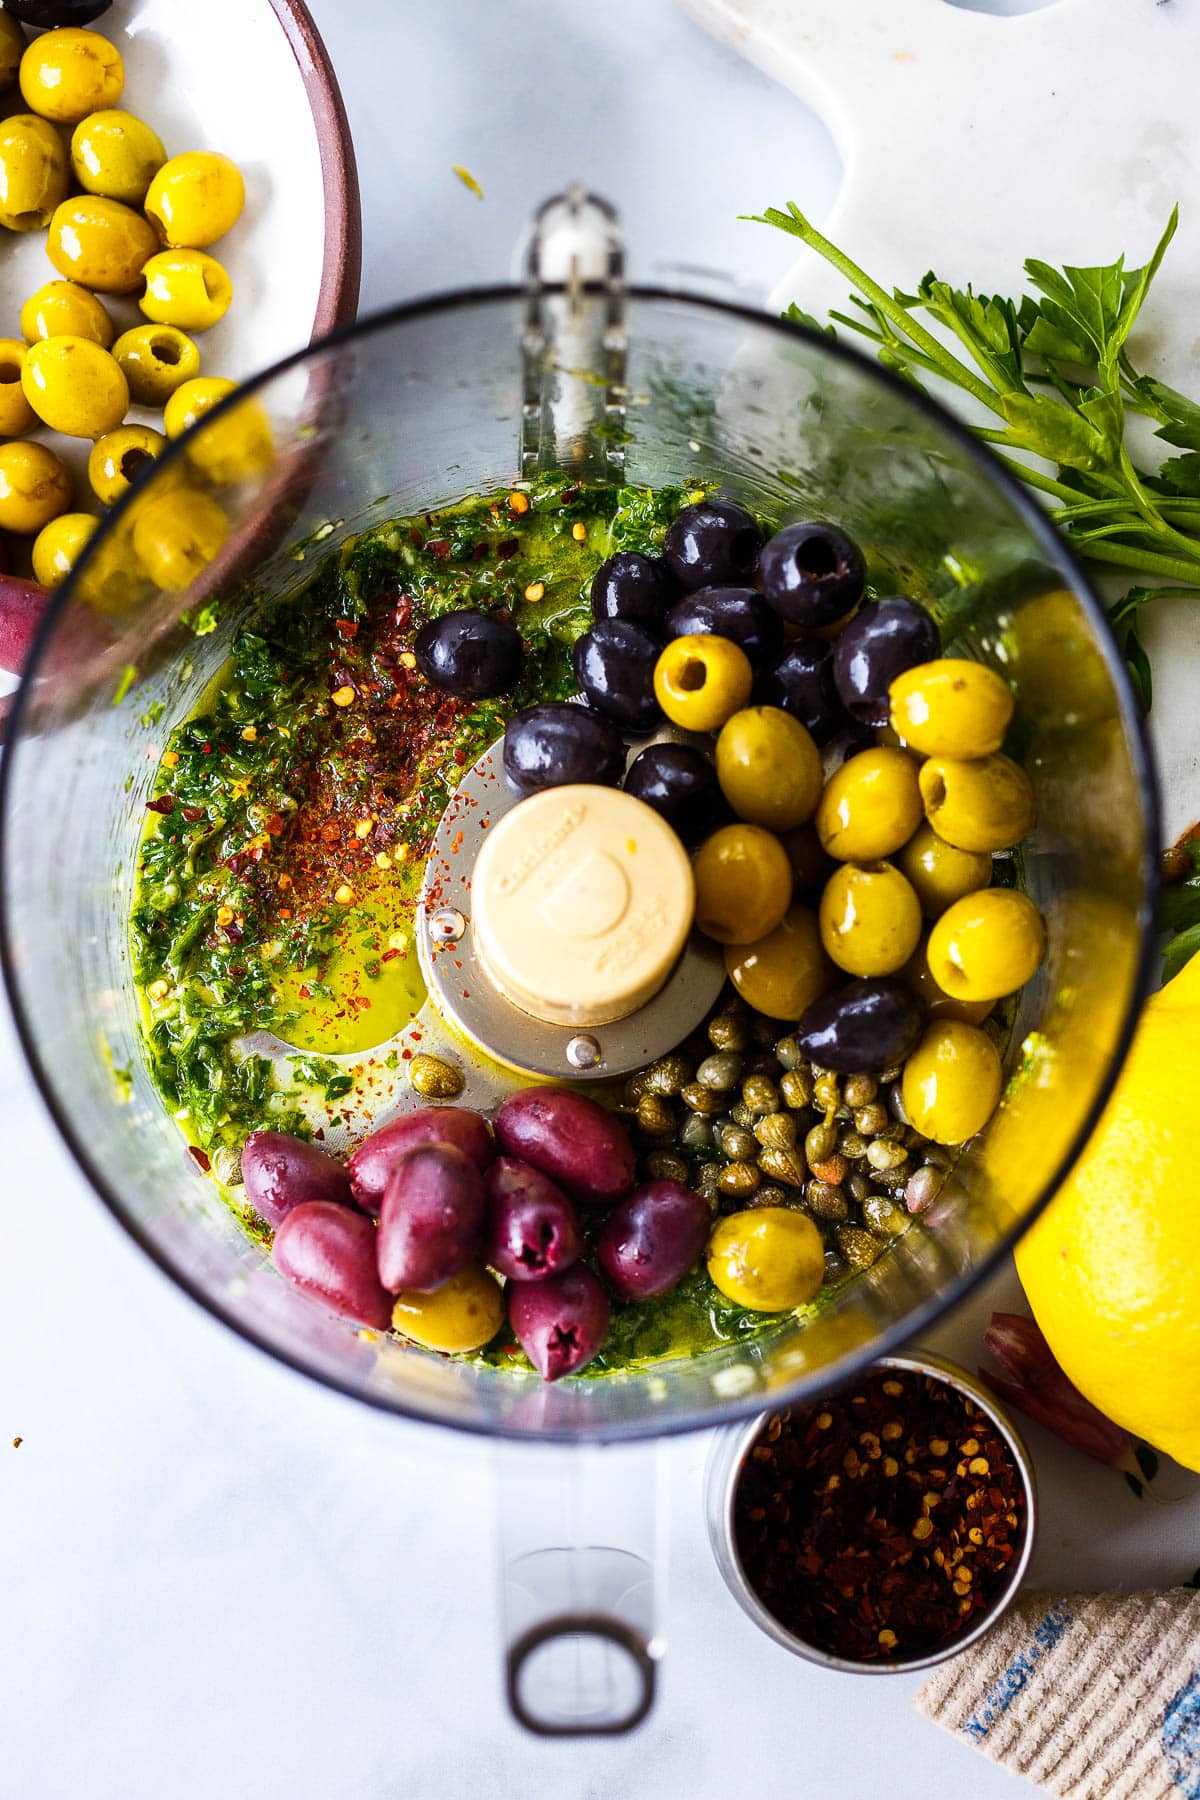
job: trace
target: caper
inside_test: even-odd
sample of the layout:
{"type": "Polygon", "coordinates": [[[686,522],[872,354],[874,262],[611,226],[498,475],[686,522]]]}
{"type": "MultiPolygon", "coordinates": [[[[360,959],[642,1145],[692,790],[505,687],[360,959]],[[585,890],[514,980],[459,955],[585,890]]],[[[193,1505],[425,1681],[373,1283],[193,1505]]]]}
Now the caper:
{"type": "Polygon", "coordinates": [[[827,1113],[835,1111],[841,1104],[842,1099],[837,1076],[834,1072],[823,1072],[815,1081],[813,1098],[816,1106],[827,1113]]]}
{"type": "Polygon", "coordinates": [[[764,1148],[792,1150],[797,1145],[799,1130],[795,1117],[786,1112],[777,1112],[763,1116],[754,1127],[754,1135],[764,1148]]]}
{"type": "Polygon", "coordinates": [[[648,1067],[644,1074],[646,1092],[670,1097],[679,1096],[692,1078],[692,1067],[684,1057],[673,1054],[660,1059],[648,1067]]]}
{"type": "Polygon", "coordinates": [[[743,1199],[754,1193],[760,1184],[761,1178],[760,1171],[752,1162],[736,1161],[726,1165],[721,1171],[717,1181],[717,1187],[721,1194],[739,1199],[743,1199]]]}
{"type": "Polygon", "coordinates": [[[639,1130],[647,1137],[665,1139],[674,1138],[676,1126],[675,1111],[666,1097],[655,1093],[646,1093],[637,1101],[636,1118],[639,1130]]]}
{"type": "Polygon", "coordinates": [[[718,1129],[717,1140],[722,1151],[731,1160],[749,1160],[756,1157],[759,1146],[754,1133],[741,1126],[729,1124],[718,1129]]]}
{"type": "Polygon", "coordinates": [[[850,1173],[847,1177],[844,1185],[848,1194],[852,1200],[860,1205],[872,1192],[871,1184],[866,1177],[856,1171],[850,1173]]]}
{"type": "Polygon", "coordinates": [[[695,1113],[687,1112],[680,1127],[678,1136],[680,1146],[691,1151],[703,1151],[711,1149],[714,1141],[713,1126],[707,1118],[695,1113]]]}
{"type": "Polygon", "coordinates": [[[781,1077],[779,1085],[781,1094],[788,1107],[796,1111],[811,1104],[813,1094],[813,1078],[808,1070],[797,1069],[788,1071],[781,1077]]]}
{"type": "Polygon", "coordinates": [[[729,1110],[729,1120],[748,1129],[753,1128],[757,1114],[753,1111],[742,1101],[737,1101],[729,1110]]]}
{"type": "Polygon", "coordinates": [[[706,1199],[714,1201],[718,1194],[718,1181],[721,1170],[719,1165],[714,1162],[701,1163],[697,1170],[692,1183],[696,1192],[706,1199]]]}
{"type": "Polygon", "coordinates": [[[923,1152],[924,1162],[937,1170],[948,1171],[952,1165],[954,1157],[950,1149],[925,1141],[923,1152]]]}
{"type": "Polygon", "coordinates": [[[864,1137],[872,1137],[885,1130],[892,1121],[886,1106],[882,1105],[877,1102],[872,1102],[855,1109],[853,1116],[855,1129],[864,1137]]]}
{"type": "Polygon", "coordinates": [[[721,1113],[725,1106],[725,1100],[722,1094],[697,1083],[688,1083],[682,1088],[680,1096],[684,1103],[692,1112],[711,1117],[721,1113]]]}
{"type": "Polygon", "coordinates": [[[765,1148],[759,1153],[758,1164],[760,1169],[773,1180],[787,1186],[801,1189],[805,1180],[805,1170],[801,1160],[795,1151],[781,1148],[765,1148]]]}
{"type": "Polygon", "coordinates": [[[796,1198],[795,1192],[773,1183],[762,1183],[754,1194],[751,1204],[758,1206],[795,1207],[796,1198]]]}
{"type": "Polygon", "coordinates": [[[866,1154],[867,1142],[857,1131],[849,1130],[844,1130],[839,1133],[837,1143],[837,1153],[853,1161],[859,1160],[866,1154]]]}
{"type": "Polygon", "coordinates": [[[809,1208],[817,1217],[837,1222],[845,1221],[849,1215],[849,1206],[844,1192],[841,1187],[819,1180],[809,1180],[804,1190],[805,1199],[809,1208]]]}
{"type": "Polygon", "coordinates": [[[785,1071],[795,1071],[806,1061],[804,1054],[795,1036],[787,1035],[779,1040],[775,1046],[775,1058],[785,1071]]]}
{"type": "Polygon", "coordinates": [[[943,1172],[927,1163],[918,1169],[910,1176],[905,1188],[904,1198],[908,1210],[913,1213],[924,1211],[936,1197],[944,1180],[943,1172]]]}
{"type": "Polygon", "coordinates": [[[827,1248],[824,1259],[824,1280],[826,1285],[837,1285],[847,1277],[849,1270],[845,1261],[836,1250],[827,1248]]]}
{"type": "Polygon", "coordinates": [[[460,1070],[440,1058],[422,1053],[413,1057],[409,1065],[409,1080],[413,1088],[427,1098],[450,1099],[460,1094],[465,1086],[465,1078],[460,1070]]]}
{"type": "Polygon", "coordinates": [[[809,1164],[822,1161],[834,1152],[837,1146],[838,1134],[833,1124],[824,1122],[812,1127],[808,1132],[805,1139],[805,1155],[809,1164]]]}
{"type": "Polygon", "coordinates": [[[750,1044],[750,1034],[746,1017],[736,1013],[722,1013],[713,1018],[708,1024],[708,1037],[715,1050],[743,1053],[748,1049],[750,1044]]]}
{"type": "Polygon", "coordinates": [[[743,1104],[755,1114],[760,1115],[777,1111],[780,1103],[779,1090],[775,1082],[765,1075],[751,1075],[743,1082],[742,1095],[743,1104]]]}
{"type": "Polygon", "coordinates": [[[690,1173],[689,1164],[685,1159],[669,1151],[658,1151],[650,1154],[646,1159],[646,1171],[654,1180],[668,1180],[687,1184],[690,1173]]]}
{"type": "Polygon", "coordinates": [[[909,1173],[909,1164],[905,1163],[885,1170],[872,1171],[875,1185],[898,1191],[906,1185],[909,1173]]]}
{"type": "Polygon", "coordinates": [[[647,1090],[646,1085],[646,1071],[642,1070],[628,1077],[624,1085],[623,1096],[623,1105],[630,1109],[635,1109],[638,1101],[647,1090]]]}
{"type": "Polygon", "coordinates": [[[862,1204],[863,1223],[876,1235],[882,1238],[890,1238],[898,1236],[907,1228],[907,1219],[903,1210],[891,1199],[881,1194],[874,1194],[867,1197],[862,1204]]]}
{"type": "Polygon", "coordinates": [[[242,1181],[241,1168],[241,1152],[227,1145],[220,1145],[214,1151],[212,1157],[212,1172],[216,1181],[225,1186],[239,1185],[242,1181]]]}
{"type": "Polygon", "coordinates": [[[852,1268],[863,1269],[870,1267],[880,1254],[881,1246],[870,1232],[860,1227],[846,1225],[837,1228],[836,1239],[838,1250],[852,1268]]]}
{"type": "Polygon", "coordinates": [[[895,1119],[906,1124],[910,1123],[904,1104],[901,1084],[897,1083],[889,1090],[888,1101],[889,1110],[895,1119]]]}
{"type": "Polygon", "coordinates": [[[724,1091],[734,1088],[741,1078],[743,1069],[743,1058],[734,1052],[717,1052],[705,1057],[697,1067],[695,1079],[701,1086],[718,1091],[724,1091]]]}
{"type": "Polygon", "coordinates": [[[899,1081],[902,1071],[901,1064],[887,1068],[879,1075],[878,1079],[881,1086],[888,1086],[899,1081]]]}
{"type": "Polygon", "coordinates": [[[878,1089],[878,1083],[875,1077],[865,1072],[847,1075],[843,1084],[843,1096],[845,1103],[853,1109],[866,1105],[875,1099],[878,1089]]]}
{"type": "Polygon", "coordinates": [[[866,1159],[872,1168],[878,1172],[894,1169],[908,1160],[908,1150],[904,1145],[888,1137],[881,1137],[874,1140],[868,1145],[866,1159]]]}

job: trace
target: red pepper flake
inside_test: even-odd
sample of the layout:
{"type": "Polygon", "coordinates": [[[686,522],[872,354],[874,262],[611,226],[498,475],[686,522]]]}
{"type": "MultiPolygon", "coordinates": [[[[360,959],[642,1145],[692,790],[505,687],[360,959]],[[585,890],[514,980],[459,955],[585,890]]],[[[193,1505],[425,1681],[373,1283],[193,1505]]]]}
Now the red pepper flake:
{"type": "Polygon", "coordinates": [[[437,539],[429,542],[427,546],[428,553],[436,559],[441,560],[445,559],[449,556],[451,547],[449,539],[437,539]]]}
{"type": "Polygon", "coordinates": [[[206,816],[203,808],[199,807],[185,807],[182,812],[182,816],[185,821],[192,824],[202,821],[206,816]]]}
{"type": "Polygon", "coordinates": [[[498,561],[505,561],[516,555],[519,549],[519,540],[514,538],[505,540],[499,543],[496,548],[496,553],[498,561]]]}
{"type": "Polygon", "coordinates": [[[460,767],[465,766],[468,760],[466,751],[461,747],[456,747],[452,753],[454,762],[460,767]]]}
{"type": "Polygon", "coordinates": [[[272,813],[265,822],[264,829],[269,835],[279,835],[284,830],[284,822],[282,816],[277,813],[272,813]]]}
{"type": "Polygon", "coordinates": [[[419,550],[423,549],[424,540],[420,532],[413,527],[410,531],[410,538],[415,548],[419,550]]]}
{"type": "Polygon", "coordinates": [[[188,1145],[188,1151],[189,1155],[203,1172],[208,1173],[211,1168],[210,1159],[204,1150],[196,1146],[188,1145]]]}
{"type": "Polygon", "coordinates": [[[357,621],[350,619],[339,619],[334,621],[335,628],[343,639],[351,640],[358,636],[359,626],[357,621]]]}
{"type": "Polygon", "coordinates": [[[486,541],[480,541],[473,546],[471,554],[472,560],[477,561],[484,559],[489,554],[490,546],[486,541]]]}
{"type": "Polygon", "coordinates": [[[581,483],[575,483],[563,489],[560,493],[560,500],[564,503],[569,503],[575,499],[581,491],[581,483]]]}
{"type": "Polygon", "coordinates": [[[208,741],[201,744],[201,751],[206,754],[211,754],[212,750],[212,745],[208,741]]]}
{"type": "Polygon", "coordinates": [[[864,1663],[906,1660],[940,1647],[963,1632],[1003,1592],[1009,1565],[1024,1535],[1026,1495],[1008,1447],[979,1406],[940,1379],[910,1371],[876,1368],[849,1396],[826,1399],[809,1410],[772,1414],[744,1461],[735,1497],[734,1520],[739,1561],[760,1600],[791,1634],[830,1653],[864,1663]],[[969,1476],[948,1482],[938,1452],[974,1439],[989,1470],[986,1486],[969,1476]],[[894,1458],[857,1455],[898,1419],[903,1427],[894,1458]]]}
{"type": "Polygon", "coordinates": [[[174,812],[176,803],[174,797],[168,793],[146,802],[146,810],[150,811],[163,816],[170,816],[174,812]]]}

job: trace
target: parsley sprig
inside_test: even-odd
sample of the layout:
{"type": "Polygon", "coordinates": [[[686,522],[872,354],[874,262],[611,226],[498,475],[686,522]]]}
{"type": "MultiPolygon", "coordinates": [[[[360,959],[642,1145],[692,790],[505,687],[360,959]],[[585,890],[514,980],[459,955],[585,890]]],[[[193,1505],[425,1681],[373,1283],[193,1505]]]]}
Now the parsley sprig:
{"type": "Polygon", "coordinates": [[[1177,207],[1146,265],[1128,270],[1123,257],[1108,266],[1058,268],[1032,257],[1024,265],[1033,289],[1019,300],[955,288],[929,271],[913,293],[885,289],[790,204],[747,217],[797,237],[841,272],[852,286],[853,313],[832,311],[825,326],[793,303],[784,316],[836,336],[838,324],[872,341],[882,364],[923,390],[931,377],[966,392],[983,408],[984,420],[973,427],[1010,469],[1049,503],[1052,516],[1079,555],[1097,563],[1136,570],[1144,579],[1115,602],[1110,617],[1147,709],[1151,698],[1150,666],[1136,626],[1139,609],[1154,599],[1193,593],[1200,585],[1200,404],[1134,367],[1129,348],[1129,335],[1176,229],[1177,207]],[[1152,422],[1155,436],[1185,454],[1166,457],[1157,468],[1142,468],[1129,447],[1129,425],[1134,417],[1152,422]],[[927,328],[926,317],[944,329],[965,355],[927,328]]]}

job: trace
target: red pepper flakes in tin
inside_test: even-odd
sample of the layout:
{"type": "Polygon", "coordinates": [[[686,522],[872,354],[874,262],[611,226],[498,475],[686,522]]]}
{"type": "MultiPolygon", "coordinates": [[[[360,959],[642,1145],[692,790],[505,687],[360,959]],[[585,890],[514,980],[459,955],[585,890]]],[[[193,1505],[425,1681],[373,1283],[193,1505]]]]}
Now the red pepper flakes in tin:
{"type": "Polygon", "coordinates": [[[734,1502],[734,1535],[742,1571],[763,1604],[793,1636],[831,1655],[862,1662],[904,1661],[929,1653],[964,1633],[1006,1586],[1027,1525],[1024,1484],[1006,1443],[983,1411],[957,1389],[930,1375],[902,1369],[879,1369],[845,1394],[802,1411],[771,1414],[743,1463],[734,1502]]]}

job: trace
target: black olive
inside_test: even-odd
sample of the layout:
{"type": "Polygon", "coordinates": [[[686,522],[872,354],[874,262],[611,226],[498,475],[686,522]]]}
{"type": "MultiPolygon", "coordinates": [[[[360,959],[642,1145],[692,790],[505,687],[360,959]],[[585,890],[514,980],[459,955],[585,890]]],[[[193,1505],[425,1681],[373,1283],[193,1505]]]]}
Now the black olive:
{"type": "Polygon", "coordinates": [[[805,725],[816,742],[823,745],[849,723],[834,685],[832,664],[833,644],[812,634],[803,634],[792,640],[774,667],[760,675],[753,694],[754,703],[776,706],[789,712],[805,725]]]}
{"type": "Polygon", "coordinates": [[[573,653],[573,665],[578,687],[593,707],[634,732],[649,732],[662,716],[654,695],[653,676],[660,648],[651,636],[638,626],[620,618],[598,621],[592,629],[577,640],[573,653]]]}
{"type": "Polygon", "coordinates": [[[520,670],[523,642],[513,627],[493,615],[474,610],[458,610],[427,622],[419,631],[413,644],[417,662],[424,676],[437,688],[463,698],[478,699],[502,694],[512,686],[520,670]]]}
{"type": "Polygon", "coordinates": [[[110,9],[111,0],[5,0],[4,10],[23,24],[37,27],[86,26],[110,9]]]}
{"type": "Polygon", "coordinates": [[[880,978],[853,981],[823,996],[809,1007],[795,1028],[794,1035],[802,1051],[813,1063],[840,1072],[878,1071],[901,1063],[916,1046],[924,1022],[924,1007],[919,997],[897,979],[880,978]]]}
{"type": "Polygon", "coordinates": [[[678,581],[689,590],[747,580],[754,572],[762,539],[757,522],[745,508],[733,502],[712,498],[689,505],[678,513],[667,531],[664,547],[665,560],[678,581]]]}
{"type": "Polygon", "coordinates": [[[561,701],[524,708],[512,716],[505,733],[503,763],[509,783],[524,795],[565,784],[584,783],[617,785],[625,768],[625,747],[618,728],[590,708],[561,701]]]}
{"type": "Polygon", "coordinates": [[[670,638],[696,633],[717,635],[738,643],[754,667],[760,667],[778,655],[783,643],[783,626],[754,589],[740,586],[713,586],[700,589],[677,600],[667,615],[667,631],[670,638]]]}
{"type": "Polygon", "coordinates": [[[940,636],[936,624],[924,608],[906,597],[892,597],[864,606],[837,637],[834,654],[834,679],[838,694],[847,711],[862,724],[876,727],[888,723],[889,710],[888,695],[891,682],[905,670],[940,656],[940,636]]]}
{"type": "Polygon", "coordinates": [[[713,763],[694,747],[669,741],[648,745],[631,764],[624,782],[625,791],[652,807],[667,821],[686,844],[697,843],[724,822],[728,809],[721,793],[713,763]]]}
{"type": "Polygon", "coordinates": [[[819,521],[787,525],[770,539],[761,552],[759,566],[765,598],[778,613],[793,622],[810,628],[830,624],[852,612],[864,595],[865,563],[856,545],[839,529],[819,521]]]}
{"type": "Polygon", "coordinates": [[[596,620],[623,619],[639,626],[657,638],[663,636],[663,616],[679,589],[663,561],[635,552],[619,551],[605,560],[596,571],[590,590],[592,612],[596,620]]]}

